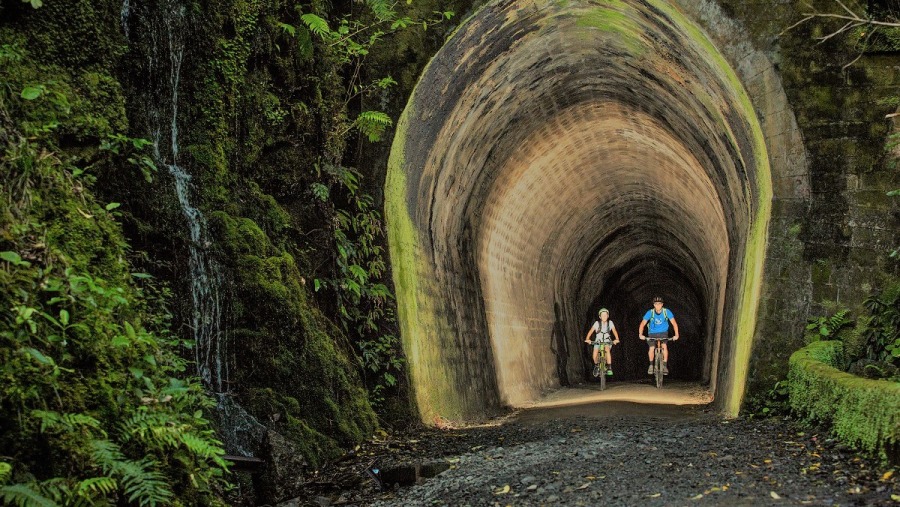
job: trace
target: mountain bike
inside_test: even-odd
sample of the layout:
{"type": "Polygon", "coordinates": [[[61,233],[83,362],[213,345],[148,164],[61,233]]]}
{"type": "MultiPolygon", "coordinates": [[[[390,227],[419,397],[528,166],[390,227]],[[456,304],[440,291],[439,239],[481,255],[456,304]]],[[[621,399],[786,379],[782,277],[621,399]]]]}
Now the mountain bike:
{"type": "Polygon", "coordinates": [[[655,379],[656,387],[661,388],[663,384],[664,372],[663,368],[664,364],[664,353],[662,347],[662,342],[672,341],[672,338],[667,337],[665,338],[657,338],[643,337],[642,335],[641,340],[652,340],[656,342],[654,355],[653,374],[655,379]]]}
{"type": "Polygon", "coordinates": [[[609,369],[606,360],[605,345],[614,346],[613,341],[594,340],[590,342],[591,347],[596,346],[599,342],[600,346],[600,350],[598,352],[598,363],[593,366],[592,374],[595,378],[600,377],[600,389],[605,391],[607,372],[609,369]]]}

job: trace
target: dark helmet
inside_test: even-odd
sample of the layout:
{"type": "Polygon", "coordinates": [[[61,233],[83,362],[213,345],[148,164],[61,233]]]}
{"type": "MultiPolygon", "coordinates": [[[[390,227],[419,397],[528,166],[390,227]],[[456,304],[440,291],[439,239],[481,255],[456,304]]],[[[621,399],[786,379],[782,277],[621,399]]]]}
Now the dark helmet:
{"type": "Polygon", "coordinates": [[[659,296],[657,296],[653,298],[653,303],[657,303],[658,302],[663,303],[663,298],[659,296]]]}

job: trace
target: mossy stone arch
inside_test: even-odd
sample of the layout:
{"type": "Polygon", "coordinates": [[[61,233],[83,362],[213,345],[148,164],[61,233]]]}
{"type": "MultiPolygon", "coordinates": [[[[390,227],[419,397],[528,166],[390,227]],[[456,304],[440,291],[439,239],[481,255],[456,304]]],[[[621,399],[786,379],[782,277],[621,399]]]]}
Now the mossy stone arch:
{"type": "Polygon", "coordinates": [[[736,414],[742,398],[761,285],[773,191],[791,195],[809,187],[802,144],[779,80],[768,60],[746,42],[740,27],[730,25],[713,1],[618,0],[538,1],[506,0],[489,2],[464,22],[427,66],[397,126],[386,182],[386,217],[402,339],[421,418],[479,419],[502,405],[525,405],[560,383],[560,359],[569,378],[582,375],[579,345],[598,305],[610,306],[625,340],[636,341],[637,324],[653,293],[664,294],[678,313],[686,343],[679,366],[695,380],[708,382],[721,409],[736,414]],[[553,329],[560,329],[566,340],[554,342],[553,329]]]}

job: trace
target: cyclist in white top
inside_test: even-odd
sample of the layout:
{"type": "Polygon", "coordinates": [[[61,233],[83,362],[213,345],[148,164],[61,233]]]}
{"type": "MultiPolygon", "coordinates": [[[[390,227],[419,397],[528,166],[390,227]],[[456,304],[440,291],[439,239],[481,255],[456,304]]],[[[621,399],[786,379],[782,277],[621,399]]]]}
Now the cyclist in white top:
{"type": "Polygon", "coordinates": [[[617,331],[613,322],[609,320],[609,311],[605,308],[601,308],[598,313],[599,320],[593,324],[585,338],[585,343],[591,344],[591,336],[596,333],[597,337],[593,349],[593,361],[595,366],[599,364],[598,355],[602,343],[605,349],[606,363],[608,366],[607,375],[612,375],[611,358],[610,350],[612,344],[619,344],[619,336],[617,331]],[[611,332],[615,337],[614,341],[609,340],[611,332]]]}

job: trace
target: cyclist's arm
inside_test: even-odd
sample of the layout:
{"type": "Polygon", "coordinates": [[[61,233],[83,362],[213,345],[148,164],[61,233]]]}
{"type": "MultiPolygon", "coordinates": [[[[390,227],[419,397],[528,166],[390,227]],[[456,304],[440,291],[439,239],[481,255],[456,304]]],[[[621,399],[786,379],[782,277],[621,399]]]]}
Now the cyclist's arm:
{"type": "Polygon", "coordinates": [[[644,336],[643,332],[648,321],[645,319],[646,320],[642,320],[642,321],[639,328],[639,337],[640,337],[644,336]]]}
{"type": "Polygon", "coordinates": [[[674,335],[673,340],[677,340],[679,337],[679,332],[678,325],[674,317],[670,319],[670,323],[673,325],[674,331],[674,335]]]}
{"type": "Polygon", "coordinates": [[[614,327],[613,326],[612,331],[615,336],[615,342],[618,343],[619,341],[619,336],[616,328],[614,327]]]}
{"type": "Polygon", "coordinates": [[[589,330],[587,334],[585,339],[585,343],[590,343],[590,339],[595,330],[594,329],[593,325],[589,330]]]}

